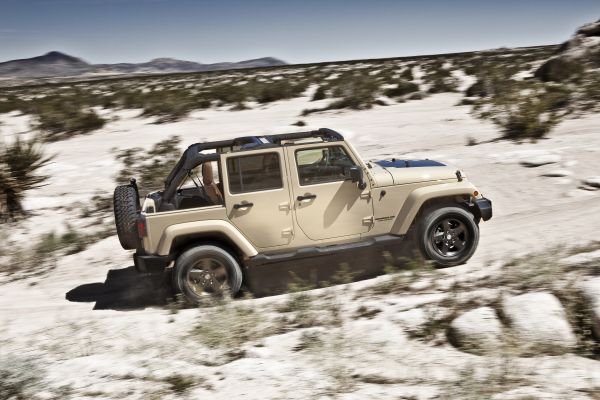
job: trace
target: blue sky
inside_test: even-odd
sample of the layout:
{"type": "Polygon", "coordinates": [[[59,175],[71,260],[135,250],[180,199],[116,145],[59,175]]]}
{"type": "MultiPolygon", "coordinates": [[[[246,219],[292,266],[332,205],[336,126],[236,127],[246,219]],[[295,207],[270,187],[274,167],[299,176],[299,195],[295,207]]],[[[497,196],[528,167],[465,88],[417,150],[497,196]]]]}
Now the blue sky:
{"type": "Polygon", "coordinates": [[[307,0],[301,1],[243,0],[0,0],[0,61],[30,57],[56,50],[80,57],[91,63],[140,62],[159,57],[170,57],[203,62],[233,61],[266,56],[272,56],[294,63],[365,58],[373,58],[487,49],[492,48],[558,43],[567,39],[580,24],[600,19],[600,0],[594,0],[505,0],[501,1],[475,0],[396,0],[307,0]]]}

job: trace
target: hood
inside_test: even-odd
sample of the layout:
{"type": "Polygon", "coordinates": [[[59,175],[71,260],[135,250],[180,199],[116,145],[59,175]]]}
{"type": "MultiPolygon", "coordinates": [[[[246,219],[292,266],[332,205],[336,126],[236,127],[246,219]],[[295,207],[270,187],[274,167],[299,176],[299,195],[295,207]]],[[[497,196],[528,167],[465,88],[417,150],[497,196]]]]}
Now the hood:
{"type": "Polygon", "coordinates": [[[375,160],[370,162],[373,166],[372,170],[379,187],[388,184],[392,184],[396,185],[429,181],[452,179],[457,179],[456,169],[437,161],[425,159],[426,160],[409,160],[392,158],[388,160],[375,160]]]}

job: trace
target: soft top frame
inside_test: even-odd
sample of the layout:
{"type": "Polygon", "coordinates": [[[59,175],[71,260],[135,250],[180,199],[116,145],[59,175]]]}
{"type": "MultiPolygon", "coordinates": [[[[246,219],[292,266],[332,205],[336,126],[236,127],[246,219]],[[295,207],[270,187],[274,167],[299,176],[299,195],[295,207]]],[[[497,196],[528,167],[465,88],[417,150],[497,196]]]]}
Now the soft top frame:
{"type": "Polygon", "coordinates": [[[343,141],[344,139],[341,134],[331,129],[325,128],[311,131],[258,136],[246,136],[228,140],[197,143],[191,145],[186,149],[177,163],[165,180],[165,190],[163,194],[163,202],[170,203],[176,192],[178,187],[189,171],[201,164],[208,161],[218,161],[221,150],[228,149],[232,152],[240,152],[286,145],[285,141],[290,141],[309,138],[321,138],[324,142],[335,141],[343,141]],[[203,150],[217,150],[217,153],[203,154],[203,150]],[[232,149],[239,146],[239,149],[232,149]]]}

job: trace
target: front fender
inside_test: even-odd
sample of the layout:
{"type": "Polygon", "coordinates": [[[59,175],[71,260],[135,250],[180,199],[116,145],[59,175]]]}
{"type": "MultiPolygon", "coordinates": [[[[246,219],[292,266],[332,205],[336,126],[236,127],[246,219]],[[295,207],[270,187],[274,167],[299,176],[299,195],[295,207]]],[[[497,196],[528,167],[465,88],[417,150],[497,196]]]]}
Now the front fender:
{"type": "Polygon", "coordinates": [[[244,256],[248,257],[252,257],[258,254],[257,250],[252,245],[233,225],[226,221],[220,220],[207,220],[203,221],[195,221],[171,225],[165,229],[158,243],[157,252],[158,255],[169,255],[172,244],[175,238],[193,234],[209,233],[217,233],[225,235],[228,238],[237,246],[244,256]]]}
{"type": "Polygon", "coordinates": [[[426,201],[436,198],[448,197],[464,195],[471,196],[476,189],[474,185],[467,181],[453,182],[435,185],[421,187],[411,192],[397,216],[392,226],[391,233],[401,235],[406,234],[419,210],[426,201]]]}

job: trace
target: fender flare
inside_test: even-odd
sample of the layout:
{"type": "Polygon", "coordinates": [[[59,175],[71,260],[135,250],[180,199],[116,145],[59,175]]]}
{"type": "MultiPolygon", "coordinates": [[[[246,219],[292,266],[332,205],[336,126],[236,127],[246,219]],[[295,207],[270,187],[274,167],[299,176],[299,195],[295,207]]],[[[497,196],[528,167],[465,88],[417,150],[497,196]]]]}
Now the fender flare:
{"type": "Polygon", "coordinates": [[[393,224],[391,229],[391,233],[401,235],[406,234],[420,209],[425,202],[432,199],[453,196],[458,196],[463,195],[472,196],[476,189],[470,182],[464,181],[462,182],[455,182],[421,187],[416,189],[409,194],[393,224]]]}
{"type": "Polygon", "coordinates": [[[235,244],[245,257],[252,257],[258,254],[257,250],[254,247],[231,223],[221,220],[208,220],[204,221],[196,221],[177,224],[167,227],[164,231],[158,243],[157,250],[157,255],[169,255],[173,242],[176,238],[188,235],[202,233],[216,233],[223,234],[235,244]]]}

